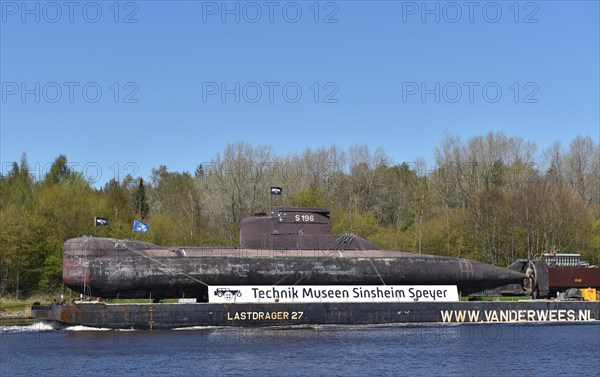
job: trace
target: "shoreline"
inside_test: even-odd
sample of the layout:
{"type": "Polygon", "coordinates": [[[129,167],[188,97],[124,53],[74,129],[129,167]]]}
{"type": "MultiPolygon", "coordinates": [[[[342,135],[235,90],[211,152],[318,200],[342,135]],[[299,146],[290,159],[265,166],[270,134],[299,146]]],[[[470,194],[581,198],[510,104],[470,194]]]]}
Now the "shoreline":
{"type": "Polygon", "coordinates": [[[37,323],[39,320],[33,318],[15,317],[9,317],[5,318],[0,318],[0,326],[8,326],[23,325],[23,326],[37,323]]]}

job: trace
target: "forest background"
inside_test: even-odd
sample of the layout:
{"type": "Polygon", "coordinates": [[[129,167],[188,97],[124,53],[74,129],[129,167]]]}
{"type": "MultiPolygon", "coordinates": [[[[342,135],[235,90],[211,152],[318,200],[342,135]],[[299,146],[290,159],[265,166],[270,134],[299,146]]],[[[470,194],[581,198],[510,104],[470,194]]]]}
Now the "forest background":
{"type": "Polygon", "coordinates": [[[333,233],[355,233],[386,249],[469,258],[505,267],[518,258],[530,258],[545,252],[579,253],[592,264],[600,264],[600,145],[589,136],[578,136],[569,142],[557,141],[547,149],[539,151],[535,142],[497,132],[462,140],[447,132],[432,152],[433,166],[427,166],[424,160],[396,163],[382,150],[359,145],[344,149],[334,146],[277,156],[270,146],[254,146],[242,142],[230,144],[207,163],[198,164],[194,172],[171,172],[165,165],[154,168],[149,179],[128,175],[120,179],[113,178],[102,187],[95,187],[83,174],[72,169],[66,155],[59,155],[42,177],[33,176],[25,154],[5,175],[0,175],[0,297],[8,295],[22,297],[39,292],[59,292],[62,288],[62,247],[65,240],[84,235],[119,238],[133,238],[163,245],[191,245],[237,246],[239,241],[239,222],[244,217],[269,210],[271,204],[330,208],[333,233]],[[134,219],[149,223],[149,233],[131,233],[134,219]],[[94,227],[94,217],[109,218],[108,227],[94,227]],[[283,187],[283,195],[274,197],[270,195],[270,186],[283,187]]]}

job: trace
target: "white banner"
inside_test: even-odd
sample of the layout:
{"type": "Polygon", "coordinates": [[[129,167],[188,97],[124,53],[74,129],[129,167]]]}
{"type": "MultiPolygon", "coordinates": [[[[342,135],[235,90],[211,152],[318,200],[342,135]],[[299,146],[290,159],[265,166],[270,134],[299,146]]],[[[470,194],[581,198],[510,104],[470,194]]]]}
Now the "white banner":
{"type": "Polygon", "coordinates": [[[325,303],[346,302],[445,302],[459,301],[459,297],[457,287],[453,285],[374,285],[356,286],[338,285],[316,286],[209,286],[209,303],[310,303],[321,302],[325,303]]]}

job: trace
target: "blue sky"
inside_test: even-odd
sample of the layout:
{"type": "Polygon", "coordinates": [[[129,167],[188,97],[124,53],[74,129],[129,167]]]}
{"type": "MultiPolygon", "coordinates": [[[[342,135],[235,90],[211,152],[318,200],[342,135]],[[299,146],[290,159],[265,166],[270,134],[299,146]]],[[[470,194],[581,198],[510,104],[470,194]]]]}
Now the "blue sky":
{"type": "Polygon", "coordinates": [[[599,80],[600,13],[598,1],[479,2],[343,1],[256,1],[136,1],[80,2],[0,1],[0,78],[2,88],[0,119],[0,156],[3,174],[25,152],[36,176],[61,153],[99,185],[118,174],[132,173],[147,178],[152,168],[165,165],[172,171],[193,171],[199,163],[207,162],[230,142],[244,141],[256,146],[270,144],[278,155],[335,144],[343,148],[356,144],[368,144],[373,150],[381,146],[396,162],[411,162],[420,156],[431,163],[434,148],[447,130],[464,138],[497,130],[536,142],[540,151],[557,139],[567,143],[578,134],[600,139],[599,80]]]}

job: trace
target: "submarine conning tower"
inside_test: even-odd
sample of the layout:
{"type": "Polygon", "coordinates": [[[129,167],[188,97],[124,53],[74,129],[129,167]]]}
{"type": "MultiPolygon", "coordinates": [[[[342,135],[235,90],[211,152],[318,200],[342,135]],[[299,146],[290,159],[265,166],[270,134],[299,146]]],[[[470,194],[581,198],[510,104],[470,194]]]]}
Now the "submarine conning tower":
{"type": "Polygon", "coordinates": [[[377,246],[367,240],[351,234],[339,235],[330,234],[330,212],[323,208],[289,207],[272,207],[270,213],[262,213],[243,219],[240,224],[240,247],[250,249],[295,250],[378,250],[377,246]]]}

